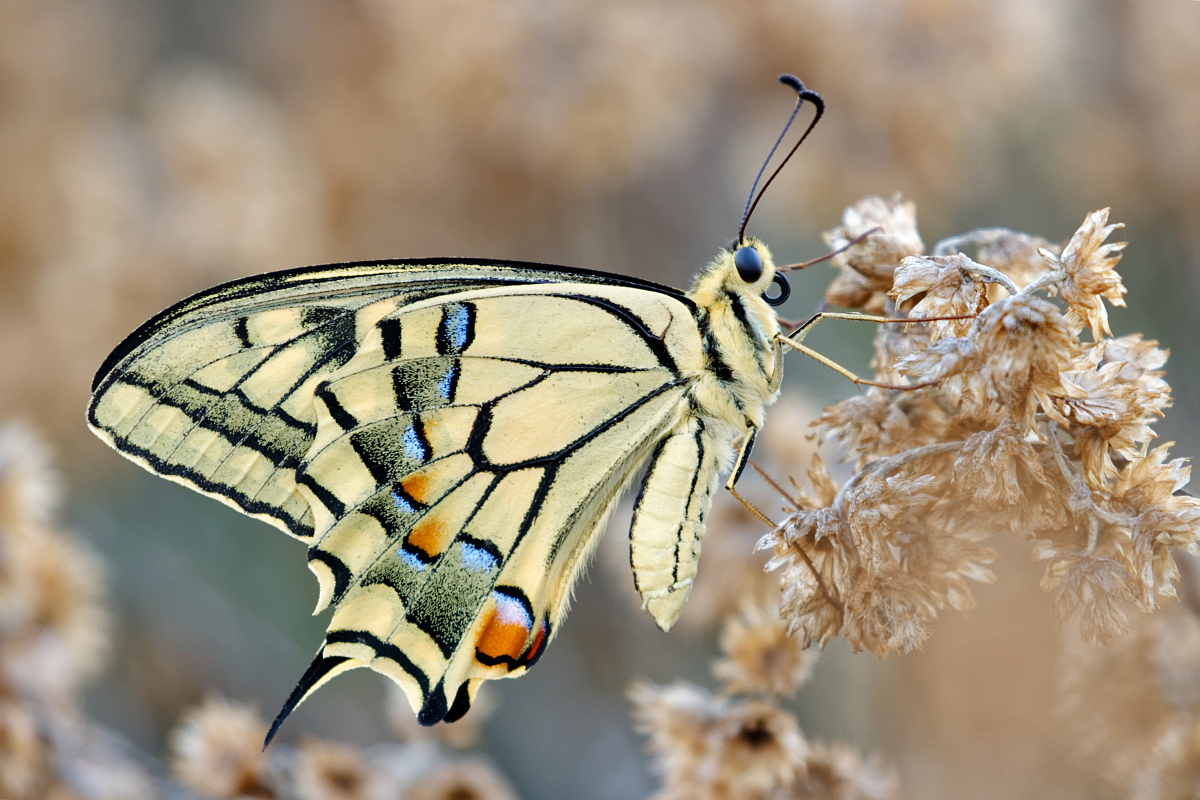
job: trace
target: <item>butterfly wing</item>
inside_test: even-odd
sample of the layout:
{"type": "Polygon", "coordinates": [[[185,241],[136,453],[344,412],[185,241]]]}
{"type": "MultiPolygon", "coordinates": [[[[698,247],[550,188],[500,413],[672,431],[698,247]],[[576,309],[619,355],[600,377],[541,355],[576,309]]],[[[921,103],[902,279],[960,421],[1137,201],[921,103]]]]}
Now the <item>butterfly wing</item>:
{"type": "Polygon", "coordinates": [[[343,670],[367,665],[399,682],[424,723],[461,717],[482,680],[520,674],[537,659],[564,612],[571,584],[618,494],[644,459],[684,412],[685,384],[703,367],[699,333],[688,301],[659,287],[587,273],[515,266],[498,274],[491,264],[388,265],[358,272],[286,273],[272,284],[237,283],[191,299],[148,324],[102,368],[88,418],[102,436],[143,465],[284,528],[310,543],[310,565],[321,581],[321,606],[336,604],[325,643],[278,720],[314,689],[343,670]]]}
{"type": "Polygon", "coordinates": [[[613,287],[560,284],[468,292],[396,309],[389,301],[364,309],[359,318],[378,318],[352,358],[317,389],[318,433],[298,471],[301,490],[310,495],[317,529],[309,560],[322,583],[322,602],[338,605],[324,646],[296,701],[337,671],[366,664],[398,681],[425,723],[462,715],[481,680],[519,674],[537,659],[563,613],[572,582],[618,493],[682,412],[687,377],[700,368],[699,336],[686,304],[657,293],[613,287]]]}
{"type": "Polygon", "coordinates": [[[520,262],[439,259],[435,260],[370,262],[319,266],[268,274],[219,286],[185,300],[148,321],[116,348],[96,373],[87,421],[100,438],[145,468],[215,498],[305,541],[313,537],[312,513],[305,498],[297,492],[294,471],[316,435],[314,388],[353,355],[357,336],[357,311],[383,298],[394,298],[400,305],[482,287],[561,281],[619,285],[677,297],[675,290],[620,276],[520,262]]]}

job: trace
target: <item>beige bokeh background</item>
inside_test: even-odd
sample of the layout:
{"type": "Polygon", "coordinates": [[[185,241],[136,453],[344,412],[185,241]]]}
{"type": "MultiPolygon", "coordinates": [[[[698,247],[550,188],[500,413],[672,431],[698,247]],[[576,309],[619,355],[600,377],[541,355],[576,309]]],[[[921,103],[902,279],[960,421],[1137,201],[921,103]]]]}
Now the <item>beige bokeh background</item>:
{"type": "MultiPolygon", "coordinates": [[[[154,753],[181,710],[212,687],[275,712],[319,643],[323,620],[306,617],[316,595],[299,547],[268,528],[136,470],[85,433],[82,413],[93,371],[121,338],[162,307],[219,281],[306,264],[376,258],[468,255],[551,262],[631,274],[679,286],[734,234],[747,189],[792,101],[774,77],[791,71],[825,96],[830,111],[761,205],[751,226],[787,261],[821,254],[820,235],[861,195],[900,192],[916,202],[925,244],[976,226],[1007,226],[1063,241],[1090,210],[1110,205],[1131,243],[1122,265],[1130,309],[1112,315],[1115,334],[1141,331],[1172,349],[1168,372],[1177,401],[1158,431],[1184,455],[1200,453],[1200,356],[1195,348],[1200,262],[1200,3],[1195,0],[875,0],[614,0],[603,2],[508,0],[7,0],[0,16],[0,417],[33,422],[57,447],[76,527],[109,562],[120,629],[112,667],[90,698],[91,713],[154,753]]],[[[1067,761],[1053,717],[1060,632],[1022,547],[1003,547],[999,584],[979,590],[980,608],[969,618],[944,616],[926,650],[883,665],[834,644],[796,703],[807,734],[850,741],[893,763],[910,798],[1091,796],[1101,790],[1067,761]]],[[[482,739],[525,797],[640,798],[653,789],[623,693],[632,678],[709,680],[710,614],[665,637],[634,609],[619,553],[593,569],[560,636],[530,677],[493,687],[497,706],[482,739]]],[[[298,713],[284,737],[307,731],[365,742],[387,737],[382,679],[365,674],[339,679],[298,713]]],[[[783,464],[805,437],[804,412],[853,390],[833,374],[799,360],[788,363],[790,409],[766,429],[783,464]]],[[[809,340],[854,368],[865,369],[871,332],[844,323],[809,340]]],[[[805,273],[784,314],[810,313],[832,271],[805,273]]],[[[608,544],[621,548],[619,519],[608,544]]]]}

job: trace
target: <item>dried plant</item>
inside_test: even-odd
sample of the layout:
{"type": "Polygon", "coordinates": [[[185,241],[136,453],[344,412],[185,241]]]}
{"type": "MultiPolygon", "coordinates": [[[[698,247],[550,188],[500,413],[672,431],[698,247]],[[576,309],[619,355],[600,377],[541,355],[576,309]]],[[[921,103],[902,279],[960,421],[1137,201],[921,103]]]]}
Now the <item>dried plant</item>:
{"type": "Polygon", "coordinates": [[[1170,549],[1196,553],[1200,502],[1181,493],[1191,471],[1182,459],[1169,459],[1169,443],[1151,448],[1152,423],[1170,403],[1170,388],[1162,376],[1167,352],[1136,334],[1113,338],[1105,304],[1124,306],[1125,287],[1115,269],[1126,243],[1107,241],[1116,229],[1105,210],[1093,212],[1060,250],[1026,234],[1000,230],[977,231],[938,243],[931,254],[923,253],[912,203],[870,197],[846,212],[844,225],[826,236],[835,245],[873,231],[833,259],[841,271],[827,300],[927,323],[883,324],[876,338],[874,366],[879,382],[909,384],[910,390],[875,387],[828,407],[815,423],[820,439],[837,438],[856,471],[844,484],[836,484],[818,457],[808,470],[813,492],[788,497],[796,510],[759,545],[775,551],[769,568],[782,570],[782,613],[791,634],[823,645],[836,635],[881,657],[919,647],[939,610],[972,608],[971,581],[991,582],[994,551],[983,542],[1006,531],[1033,545],[1034,556],[1047,562],[1042,585],[1063,618],[1075,617],[1086,641],[1109,642],[1127,630],[1129,610],[1154,611],[1163,597],[1174,597],[1178,571],[1170,549]],[[958,250],[974,246],[977,261],[958,250]]]}
{"type": "MultiPolygon", "coordinates": [[[[1181,800],[1195,796],[1200,767],[1200,609],[1190,603],[1178,603],[1165,608],[1161,613],[1137,620],[1130,635],[1104,648],[1077,643],[1066,648],[1060,671],[1058,718],[1067,748],[1078,767],[1127,796],[1141,800],[1181,800]]],[[[1198,564],[1188,556],[1181,557],[1191,560],[1191,582],[1196,582],[1198,564]]]]}
{"type": "Polygon", "coordinates": [[[881,324],[875,339],[875,380],[912,388],[874,387],[826,408],[815,423],[815,439],[839,441],[853,474],[836,482],[818,454],[806,452],[810,489],[785,491],[792,512],[759,546],[774,551],[769,568],[782,570],[779,612],[744,600],[740,614],[727,619],[719,639],[724,656],[713,667],[723,687],[715,695],[689,683],[635,688],[636,716],[665,779],[656,800],[683,798],[875,797],[896,794],[896,779],[843,746],[825,747],[807,742],[794,718],[778,704],[806,680],[813,658],[804,647],[838,636],[883,658],[921,646],[940,610],[973,608],[972,582],[992,582],[990,536],[1012,534],[1046,564],[1041,583],[1061,617],[1075,619],[1081,638],[1065,673],[1062,714],[1080,758],[1116,787],[1139,799],[1185,797],[1198,768],[1194,614],[1174,602],[1163,616],[1141,617],[1176,595],[1177,559],[1197,554],[1200,501],[1182,493],[1190,471],[1183,460],[1169,457],[1170,444],[1153,445],[1153,423],[1171,403],[1164,375],[1165,351],[1137,334],[1113,337],[1106,307],[1124,305],[1125,288],[1115,268],[1126,244],[1112,241],[1107,209],[1090,214],[1064,245],[1004,229],[982,229],[944,240],[926,253],[917,229],[915,206],[899,199],[868,198],[845,213],[843,225],[827,234],[839,272],[826,301],[911,322],[881,324]],[[1112,641],[1136,624],[1140,632],[1110,649],[1095,645],[1112,641]]]}
{"type": "Polygon", "coordinates": [[[896,777],[873,760],[865,762],[854,749],[837,743],[831,747],[806,739],[794,715],[780,705],[808,679],[815,656],[800,640],[787,636],[775,606],[767,607],[746,603],[740,614],[727,618],[719,640],[724,657],[713,665],[714,674],[723,682],[717,695],[691,683],[681,682],[666,686],[637,684],[631,692],[637,724],[647,737],[664,785],[652,800],[838,800],[846,799],[887,800],[899,796],[896,777]]]}
{"type": "Polygon", "coordinates": [[[386,743],[364,748],[306,736],[295,746],[277,742],[264,752],[261,745],[268,723],[250,706],[212,696],[188,713],[172,737],[172,769],[183,785],[201,797],[222,800],[245,798],[316,800],[516,800],[517,796],[508,781],[482,756],[452,757],[432,743],[404,744],[386,743]]]}
{"type": "Polygon", "coordinates": [[[483,756],[455,756],[439,742],[468,746],[477,732],[476,724],[444,726],[436,733],[366,749],[308,737],[295,747],[280,743],[263,752],[267,723],[251,707],[215,696],[189,711],[171,736],[170,768],[187,794],[166,779],[167,768],[83,715],[78,704],[82,687],[98,673],[110,644],[111,620],[106,605],[105,574],[98,557],[55,523],[60,488],[46,445],[26,425],[0,424],[0,798],[7,800],[146,800],[166,796],[180,798],[290,798],[312,800],[515,800],[516,794],[504,777],[483,756]]]}
{"type": "Polygon", "coordinates": [[[128,746],[116,736],[85,719],[78,708],[81,689],[102,668],[109,643],[110,616],[105,604],[104,572],[96,555],[58,525],[59,481],[50,464],[49,449],[29,427],[15,423],[0,424],[0,797],[10,800],[81,797],[90,800],[148,800],[154,792],[152,779],[128,746]]]}

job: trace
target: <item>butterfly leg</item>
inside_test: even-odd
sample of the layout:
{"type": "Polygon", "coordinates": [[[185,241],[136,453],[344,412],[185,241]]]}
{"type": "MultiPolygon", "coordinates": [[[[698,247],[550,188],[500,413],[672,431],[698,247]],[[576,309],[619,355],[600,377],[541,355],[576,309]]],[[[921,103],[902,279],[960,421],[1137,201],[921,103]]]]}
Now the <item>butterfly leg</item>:
{"type": "Polygon", "coordinates": [[[783,344],[777,339],[773,340],[774,350],[774,358],[773,369],[770,381],[770,391],[772,395],[780,389],[783,377],[783,358],[785,350],[783,344]]]}
{"type": "Polygon", "coordinates": [[[733,468],[726,482],[725,487],[742,505],[754,515],[765,523],[769,528],[774,529],[777,525],[759,509],[740,495],[735,488],[736,483],[749,460],[757,433],[757,427],[750,425],[744,438],[733,468]]]}
{"type": "MultiPolygon", "coordinates": [[[[931,385],[932,382],[908,385],[889,384],[862,378],[831,359],[803,344],[803,340],[819,321],[826,319],[839,319],[865,321],[880,323],[910,323],[928,321],[924,319],[913,319],[838,312],[819,312],[786,335],[776,333],[775,342],[781,349],[785,347],[798,351],[823,364],[857,385],[868,385],[886,389],[909,390],[931,385]]],[[[940,317],[927,320],[970,318],[970,314],[963,317],[940,317]]]]}
{"type": "Polygon", "coordinates": [[[855,312],[841,312],[817,311],[813,316],[801,323],[790,331],[787,336],[782,338],[801,342],[814,327],[821,321],[825,319],[841,319],[873,322],[877,323],[918,322],[924,320],[863,314],[855,312]]]}

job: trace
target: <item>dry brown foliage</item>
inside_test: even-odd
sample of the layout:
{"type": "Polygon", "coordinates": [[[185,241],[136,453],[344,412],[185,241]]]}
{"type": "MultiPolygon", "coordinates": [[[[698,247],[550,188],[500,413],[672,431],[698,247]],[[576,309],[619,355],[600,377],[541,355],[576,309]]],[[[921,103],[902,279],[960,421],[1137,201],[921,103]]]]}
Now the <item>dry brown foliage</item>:
{"type": "Polygon", "coordinates": [[[905,319],[952,318],[880,326],[874,364],[878,381],[927,384],[910,390],[874,388],[828,407],[815,424],[820,438],[837,438],[856,472],[839,487],[817,457],[808,471],[813,491],[788,498],[796,510],[760,546],[774,549],[771,569],[782,569],[783,615],[792,634],[823,645],[836,635],[883,658],[921,646],[939,609],[973,607],[969,581],[991,581],[989,537],[1006,532],[1032,544],[1034,557],[1047,562],[1042,585],[1063,618],[1076,617],[1086,641],[1109,642],[1127,630],[1130,610],[1154,611],[1163,597],[1173,597],[1179,575],[1171,550],[1197,553],[1200,501],[1182,492],[1191,468],[1169,455],[1170,443],[1151,448],[1153,422],[1171,402],[1162,367],[1168,353],[1137,334],[1113,338],[1104,302],[1124,306],[1125,287],[1115,269],[1126,243],[1108,241],[1120,225],[1108,223],[1108,209],[1092,213],[1060,250],[1028,235],[993,229],[956,236],[923,253],[912,203],[870,197],[846,212],[844,224],[826,237],[840,245],[873,228],[877,231],[833,259],[841,270],[826,299],[905,319]],[[977,261],[960,251],[973,246],[977,261]]]}

